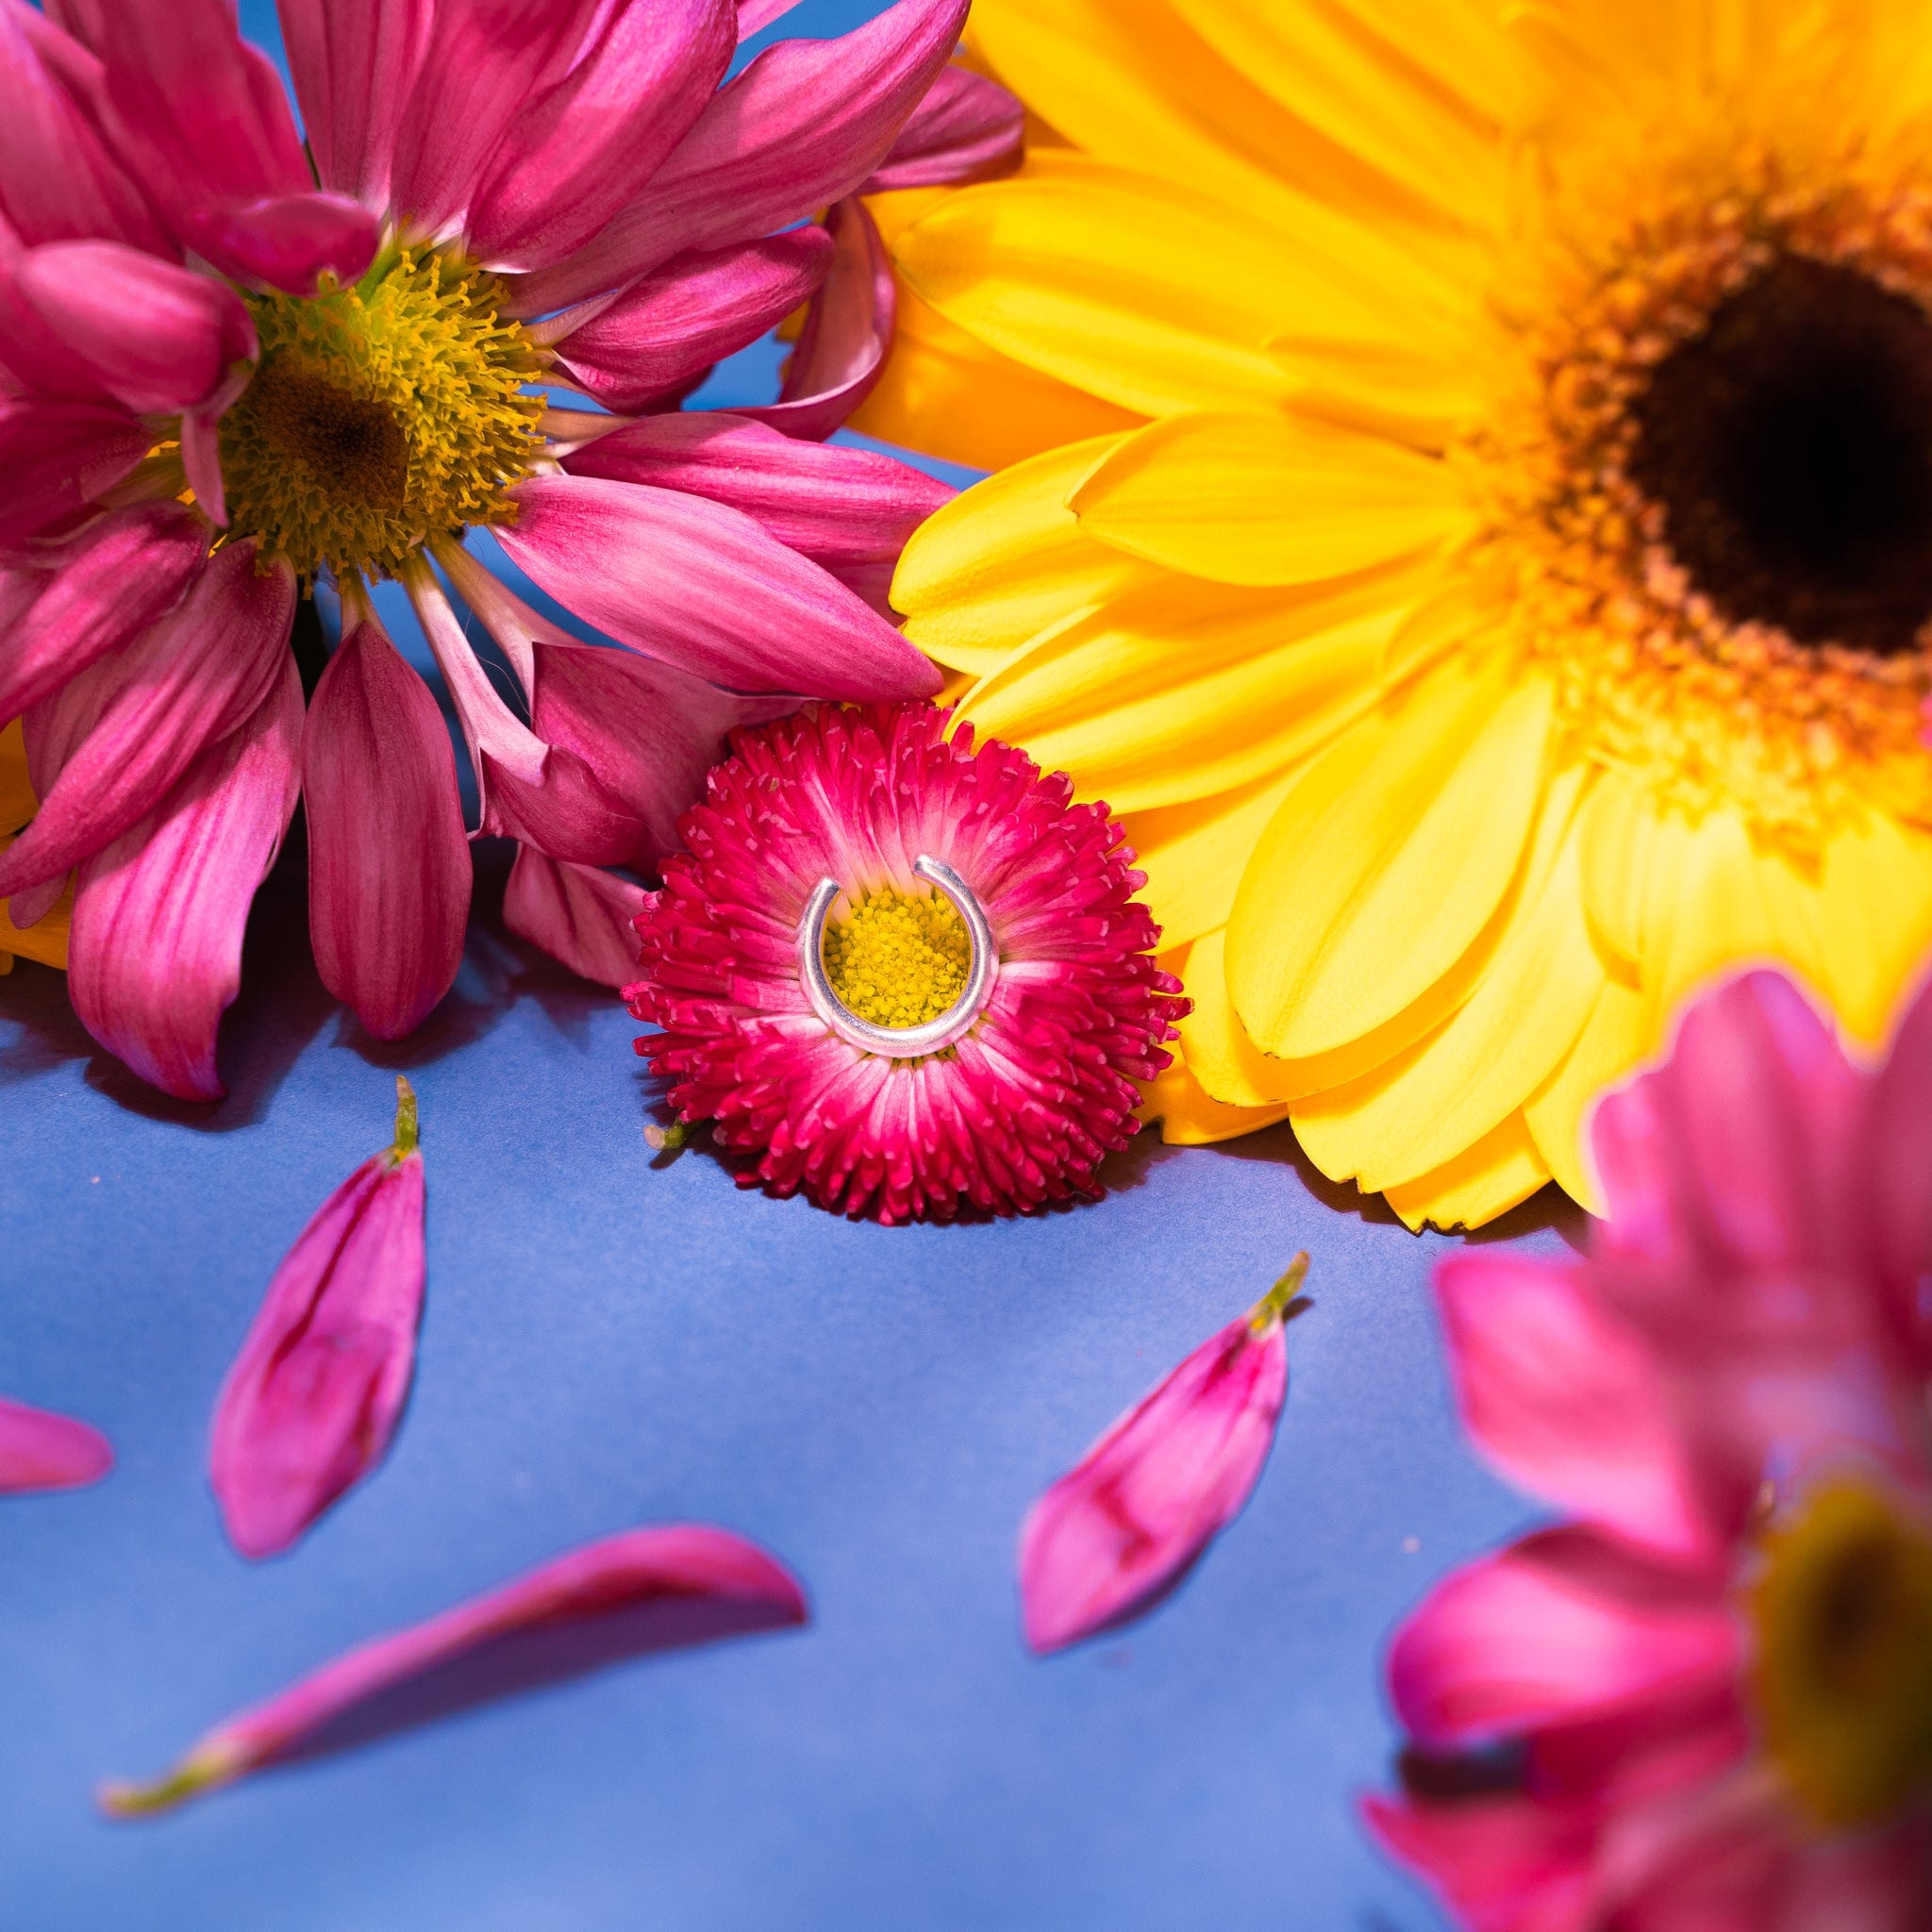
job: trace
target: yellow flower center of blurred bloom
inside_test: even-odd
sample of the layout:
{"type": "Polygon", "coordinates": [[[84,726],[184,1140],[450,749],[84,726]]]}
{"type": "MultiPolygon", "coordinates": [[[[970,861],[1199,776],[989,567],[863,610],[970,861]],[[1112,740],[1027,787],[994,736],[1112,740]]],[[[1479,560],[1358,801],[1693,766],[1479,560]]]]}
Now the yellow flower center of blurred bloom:
{"type": "Polygon", "coordinates": [[[1924,1524],[1907,1520],[1875,1488],[1841,1481],[1811,1496],[1791,1523],[1766,1538],[1766,1566],[1751,1599],[1757,1636],[1757,1693],[1766,1744],[1789,1787],[1807,1813],[1826,1827],[1844,1828],[1881,1819],[1932,1784],[1932,1538],[1924,1524]]]}
{"type": "Polygon", "coordinates": [[[262,353],[251,385],[222,421],[220,447],[233,533],[260,538],[264,557],[284,558],[305,577],[325,564],[339,574],[391,575],[430,537],[511,518],[508,489],[527,472],[543,399],[523,390],[543,364],[519,324],[498,318],[498,285],[484,271],[426,247],[388,249],[359,282],[306,298],[273,292],[248,296],[262,353]]]}
{"type": "Polygon", "coordinates": [[[963,991],[970,961],[970,937],[958,910],[941,894],[906,894],[886,887],[858,902],[846,919],[825,925],[822,954],[829,983],[850,1013],[874,1024],[897,1029],[918,1025],[947,1012],[963,991]]]}

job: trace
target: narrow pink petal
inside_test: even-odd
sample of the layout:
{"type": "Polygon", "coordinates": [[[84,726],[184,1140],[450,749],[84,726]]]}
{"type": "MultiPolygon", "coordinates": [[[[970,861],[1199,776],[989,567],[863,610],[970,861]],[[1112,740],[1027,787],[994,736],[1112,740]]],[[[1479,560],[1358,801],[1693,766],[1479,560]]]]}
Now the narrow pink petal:
{"type": "Polygon", "coordinates": [[[69,519],[142,461],[153,441],[151,432],[125,410],[81,404],[0,397],[0,550],[69,519]]]}
{"type": "Polygon", "coordinates": [[[188,243],[217,268],[237,279],[299,294],[311,294],[324,272],[344,284],[355,281],[373,259],[380,238],[380,222],[373,212],[340,193],[306,190],[184,213],[176,224],[188,243]]]}
{"type": "Polygon", "coordinates": [[[800,0],[738,0],[737,16],[737,31],[739,40],[742,42],[791,10],[800,0]]]}
{"type": "Polygon", "coordinates": [[[463,225],[470,249],[488,267],[526,270],[554,263],[581,246],[640,192],[693,124],[725,74],[737,40],[732,0],[654,0],[617,8],[608,14],[601,33],[560,83],[519,111],[491,159],[463,225]]]}
{"type": "Polygon", "coordinates": [[[178,602],[205,561],[207,532],[192,513],[171,502],[137,505],[101,519],[59,555],[58,568],[29,605],[12,613],[0,599],[0,724],[18,715],[165,614],[178,602]]]}
{"type": "Polygon", "coordinates": [[[1399,1633],[1389,1654],[1391,1694],[1400,1720],[1427,1748],[1460,1748],[1614,1707],[1631,1700],[1729,1679],[1740,1665],[1742,1632],[1722,1583],[1699,1585],[1579,1529],[1544,1533],[1456,1572],[1435,1590],[1399,1633]]]}
{"type": "Polygon", "coordinates": [[[59,332],[30,301],[20,285],[20,271],[37,251],[25,248],[11,249],[0,229],[0,392],[97,405],[114,402],[93,366],[63,340],[59,332]]]}
{"type": "Polygon", "coordinates": [[[1244,1507],[1267,1458],[1286,1393],[1288,1371],[1282,1313],[1307,1274],[1304,1255],[1266,1299],[1199,1346],[1148,1395],[1093,1443],[1076,1466],[1040,1496],[1025,1519],[1020,1537],[1019,1574],[1025,1641],[1038,1655],[1063,1648],[1123,1620],[1180,1577],[1211,1540],[1244,1507]]]}
{"type": "Polygon", "coordinates": [[[519,519],[495,530],[501,546],[532,579],[590,624],[624,643],[727,688],[863,700],[930,695],[941,682],[933,666],[883,620],[826,574],[777,542],[740,511],[675,491],[577,476],[533,476],[515,488],[519,519]]]}
{"type": "Polygon", "coordinates": [[[325,667],[310,702],[304,733],[303,771],[309,862],[309,924],[317,969],[325,985],[377,1039],[398,1039],[414,1030],[449,990],[460,962],[473,873],[449,737],[434,697],[373,621],[354,625],[325,667]]]}
{"type": "Polygon", "coordinates": [[[1385,1850],[1429,1883],[1469,1932],[1586,1932],[1592,1924],[1593,1860],[1600,1825],[1594,1809],[1584,1805],[1542,1803],[1519,1794],[1435,1802],[1368,1799],[1362,1807],[1366,1824],[1385,1850]]]}
{"type": "Polygon", "coordinates": [[[1721,1554],[1729,1522],[1708,1520],[1689,1447],[1674,1420],[1657,1365],[1636,1333],[1595,1298],[1581,1264],[1551,1263],[1506,1251],[1471,1249],[1455,1253],[1437,1266],[1435,1287],[1465,1427],[1503,1473],[1535,1492],[1647,1547],[1692,1559],[1721,1554]]]}
{"type": "Polygon", "coordinates": [[[417,1143],[416,1098],[407,1080],[399,1076],[395,1141],[391,1147],[362,1163],[321,1206],[279,1265],[218,1398],[211,1432],[209,1474],[230,1541],[242,1555],[258,1559],[288,1549],[348,1489],[371,1473],[384,1456],[410,1387],[425,1276],[424,1163],[417,1143]]]}
{"type": "Polygon", "coordinates": [[[179,451],[185,476],[195,498],[196,506],[217,528],[225,528],[228,522],[219,450],[219,413],[196,409],[184,414],[180,422],[179,451]]]}
{"type": "Polygon", "coordinates": [[[432,0],[277,0],[285,44],[305,129],[322,187],[354,196],[369,207],[381,208],[387,203],[391,162],[402,110],[423,58],[433,9],[432,0]]]}
{"type": "Polygon", "coordinates": [[[613,303],[596,305],[587,320],[553,341],[566,379],[614,411],[637,410],[673,399],[717,360],[750,343],[813,294],[830,268],[833,249],[825,230],[812,225],[739,247],[683,256],[629,289],[613,303]]]}
{"type": "Polygon", "coordinates": [[[628,1532],[579,1548],[438,1617],[352,1650],[270,1701],[230,1719],[207,1735],[166,1777],[149,1786],[110,1785],[100,1794],[104,1809],[123,1816],[161,1809],[275,1763],[339,1750],[503,1694],[569,1678],[622,1658],[807,1622],[809,1612],[797,1580],[768,1553],[739,1536],[705,1524],[674,1524],[628,1532]]]}
{"type": "Polygon", "coordinates": [[[0,1398],[0,1494],[82,1487],[99,1481],[113,1466],[112,1447],[100,1432],[78,1420],[0,1398]]]}
{"type": "Polygon", "coordinates": [[[847,197],[833,206],[825,220],[835,246],[832,268],[809,312],[797,346],[790,361],[778,404],[749,407],[741,412],[795,437],[822,440],[841,425],[876,384],[893,336],[896,311],[895,281],[891,262],[869,210],[857,197],[847,197]]]}
{"type": "MultiPolygon", "coordinates": [[[[58,903],[70,884],[71,874],[62,873],[38,886],[24,889],[5,902],[6,919],[17,931],[25,931],[48,916],[58,903]]],[[[5,927],[0,925],[0,935],[4,935],[5,927]]]]}
{"type": "Polygon", "coordinates": [[[27,830],[0,858],[0,897],[63,871],[129,828],[175,787],[202,752],[252,716],[275,690],[286,665],[295,591],[286,564],[258,575],[252,541],[218,550],[177,607],[122,650],[104,658],[58,694],[64,709],[94,713],[68,720],[68,730],[78,733],[27,830]]]}
{"type": "Polygon", "coordinates": [[[638,945],[633,922],[644,906],[643,889],[595,867],[552,859],[528,843],[520,845],[506,890],[504,916],[507,926],[588,980],[619,989],[638,977],[638,945]]]}
{"type": "Polygon", "coordinates": [[[243,932],[254,891],[272,864],[298,797],[302,700],[292,658],[282,652],[275,687],[248,723],[203,754],[161,807],[79,867],[70,943],[69,990],[75,1011],[92,1035],[146,1081],[181,1099],[212,1101],[224,1093],[215,1062],[216,1030],[239,987],[243,932]]]}
{"type": "Polygon", "coordinates": [[[863,186],[864,194],[924,187],[967,184],[1008,173],[1020,164],[1024,149],[1024,110],[1019,100],[997,83],[956,64],[942,70],[901,130],[888,157],[863,186]]]}
{"type": "Polygon", "coordinates": [[[1932,1297],[1925,1285],[1932,1279],[1932,982],[1908,1006],[1869,1096],[1859,1157],[1872,1207],[1870,1237],[1884,1297],[1881,1317],[1922,1378],[1932,1375],[1932,1297]]]}
{"type": "Polygon", "coordinates": [[[852,193],[885,158],[903,125],[952,53],[967,10],[967,0],[899,0],[864,25],[836,41],[785,41],[768,48],[719,93],[650,183],[578,255],[530,277],[511,297],[516,313],[541,315],[636,277],[688,249],[709,249],[775,232],[852,193]]]}

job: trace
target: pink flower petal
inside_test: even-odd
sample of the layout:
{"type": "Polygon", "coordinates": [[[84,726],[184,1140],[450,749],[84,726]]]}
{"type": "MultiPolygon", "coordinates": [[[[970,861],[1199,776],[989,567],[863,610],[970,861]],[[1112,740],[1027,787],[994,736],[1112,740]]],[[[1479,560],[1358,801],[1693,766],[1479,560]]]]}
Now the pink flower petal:
{"type": "Polygon", "coordinates": [[[319,276],[327,272],[341,283],[353,283],[373,259],[381,235],[378,217],[347,197],[333,192],[306,191],[186,213],[177,222],[185,240],[217,268],[240,280],[300,294],[313,293],[319,276]]]}
{"type": "Polygon", "coordinates": [[[224,1093],[215,1060],[216,1027],[239,988],[242,944],[250,902],[273,861],[296,803],[302,712],[300,683],[291,656],[282,653],[275,689],[247,724],[205,752],[158,810],[131,827],[79,868],[70,942],[69,991],[76,1013],[92,1034],[142,1078],[179,1099],[212,1101],[224,1093]]]}
{"type": "Polygon", "coordinates": [[[634,922],[646,899],[641,888],[596,868],[550,858],[528,843],[520,847],[505,891],[505,924],[584,978],[618,989],[636,977],[639,955],[634,922]]]}
{"type": "Polygon", "coordinates": [[[832,242],[823,227],[809,225],[739,247],[684,256],[636,284],[613,302],[591,304],[585,319],[554,340],[560,367],[572,383],[614,411],[641,409],[671,399],[720,358],[747,345],[815,292],[831,265],[832,242]]]}
{"type": "Polygon", "coordinates": [[[0,1494],[83,1487],[101,1480],[113,1466],[113,1451],[102,1433],[78,1420],[0,1398],[0,1494]]]}
{"type": "Polygon", "coordinates": [[[1593,1808],[1578,1804],[1545,1804],[1514,1794],[1438,1802],[1367,1800],[1364,1820],[1386,1851],[1427,1879],[1469,1932],[1587,1932],[1593,1890],[1592,1862],[1599,1824],[1593,1808]]]}
{"type": "Polygon", "coordinates": [[[1019,1571],[1025,1641],[1038,1655],[1063,1648],[1123,1620],[1180,1577],[1211,1540],[1245,1505],[1268,1456],[1286,1392],[1288,1370],[1282,1315],[1307,1275],[1307,1256],[1300,1256],[1270,1294],[1195,1350],[1148,1395],[1093,1443],[1074,1470],[1055,1482],[1032,1507],[1020,1533],[1019,1571]]]}
{"type": "Polygon", "coordinates": [[[0,396],[0,551],[72,517],[139,463],[154,441],[151,432],[125,410],[84,404],[0,396]]]}
{"type": "Polygon", "coordinates": [[[738,0],[737,16],[737,31],[740,42],[746,40],[792,9],[800,0],[738,0]]]}
{"type": "Polygon", "coordinates": [[[582,1547],[426,1622],[352,1650],[267,1703],[232,1718],[207,1735],[165,1778],[148,1786],[111,1784],[100,1793],[103,1807],[118,1817],[159,1810],[271,1765],[340,1749],[497,1696],[577,1675],[619,1659],[806,1622],[809,1614],[799,1584],[773,1557],[742,1538],[708,1525],[679,1524],[637,1530],[582,1547]]]}
{"type": "Polygon", "coordinates": [[[822,440],[841,425],[876,384],[894,331],[897,296],[891,265],[869,209],[854,196],[833,205],[825,220],[835,250],[831,272],[811,308],[797,346],[790,361],[778,404],[749,407],[740,412],[800,438],[822,440]]]}
{"type": "Polygon", "coordinates": [[[435,698],[373,620],[354,624],[322,674],[309,705],[304,735],[303,769],[309,860],[309,924],[317,968],[324,983],[377,1039],[398,1039],[414,1030],[449,990],[460,963],[473,874],[449,735],[435,698]]]}
{"type": "Polygon", "coordinates": [[[856,699],[929,695],[941,682],[934,667],[852,593],[735,510],[677,492],[572,475],[530,477],[514,489],[519,519],[494,531],[502,547],[537,583],[589,623],[619,641],[728,688],[856,699]]]}
{"type": "MultiPolygon", "coordinates": [[[[119,652],[99,660],[50,700],[73,743],[50,786],[42,790],[42,770],[35,770],[41,807],[28,829],[0,858],[0,898],[62,872],[116,838],[159,803],[201,754],[254,714],[274,690],[286,664],[295,591],[286,564],[258,575],[252,541],[219,550],[175,608],[119,652]]],[[[27,717],[30,756],[41,722],[38,710],[27,717]]]]}
{"type": "Polygon", "coordinates": [[[353,196],[371,208],[385,207],[397,125],[422,59],[433,10],[432,0],[277,0],[297,103],[322,187],[353,196]]]}
{"type": "Polygon", "coordinates": [[[578,254],[528,278],[510,298],[515,313],[539,316],[630,279],[690,249],[711,249],[774,232],[852,193],[885,158],[901,127],[952,53],[967,10],[967,0],[899,0],[864,25],[836,41],[784,41],[765,50],[718,94],[647,187],[578,254]]]}
{"type": "Polygon", "coordinates": [[[582,245],[640,192],[693,124],[725,74],[737,39],[732,0],[652,0],[608,11],[601,32],[563,80],[519,110],[487,165],[485,179],[470,206],[464,227],[471,251],[488,267],[525,270],[556,262],[582,245]]]}
{"type": "Polygon", "coordinates": [[[210,1477],[228,1536],[240,1553],[258,1559],[288,1549],[341,1494],[374,1470],[386,1451],[409,1390],[425,1285],[424,1167],[418,1144],[416,1099],[408,1080],[399,1076],[393,1145],[364,1162],[323,1203],[278,1267],[218,1398],[210,1441],[210,1477]]]}
{"type": "Polygon", "coordinates": [[[1932,1374],[1932,1302],[1925,1286],[1932,1274],[1932,984],[1920,991],[1901,1020],[1886,1064],[1880,1069],[1870,1097],[1860,1154],[1873,1205],[1871,1238],[1884,1299],[1883,1316],[1907,1359],[1915,1364],[1921,1379],[1932,1374]]]}
{"type": "Polygon", "coordinates": [[[18,715],[162,616],[178,602],[204,561],[207,532],[192,512],[172,502],[137,505],[103,518],[59,554],[58,571],[45,579],[31,602],[14,611],[0,601],[0,724],[18,715]]]}
{"type": "Polygon", "coordinates": [[[864,194],[924,187],[965,184],[1007,174],[1019,165],[1024,152],[1024,110],[1019,99],[996,83],[961,66],[945,67],[902,128],[887,158],[861,188],[864,194]]]}

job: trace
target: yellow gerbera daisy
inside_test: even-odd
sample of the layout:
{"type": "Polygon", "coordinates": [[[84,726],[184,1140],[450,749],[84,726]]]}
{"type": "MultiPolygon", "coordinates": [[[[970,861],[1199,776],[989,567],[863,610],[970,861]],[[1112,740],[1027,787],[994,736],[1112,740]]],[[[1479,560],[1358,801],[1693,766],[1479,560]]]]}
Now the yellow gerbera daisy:
{"type": "MultiPolygon", "coordinates": [[[[9,902],[0,899],[0,975],[11,971],[16,955],[64,969],[67,964],[67,942],[73,892],[71,882],[57,906],[25,929],[16,928],[8,915],[9,902]]],[[[37,802],[29,781],[22,728],[17,720],[0,730],[0,851],[4,851],[18,832],[34,815],[37,802]]]]}
{"type": "Polygon", "coordinates": [[[974,52],[1039,117],[1024,171],[995,184],[880,200],[906,288],[899,355],[860,426],[966,461],[1011,465],[939,514],[907,551],[892,594],[917,641],[972,681],[965,712],[1123,811],[1197,1008],[1183,1029],[1188,1073],[1152,1096],[1173,1139],[1213,1139],[1288,1115],[1319,1167],[1384,1192],[1409,1224],[1481,1224],[1551,1178],[1590,1202],[1578,1127],[1590,1097],[1656,1046],[1686,991],[1735,960],[1783,958],[1830,999],[1852,1038],[1875,1040],[1932,937],[1932,762],[1919,739],[1932,649],[1932,6],[1887,0],[977,0],[974,52]]]}

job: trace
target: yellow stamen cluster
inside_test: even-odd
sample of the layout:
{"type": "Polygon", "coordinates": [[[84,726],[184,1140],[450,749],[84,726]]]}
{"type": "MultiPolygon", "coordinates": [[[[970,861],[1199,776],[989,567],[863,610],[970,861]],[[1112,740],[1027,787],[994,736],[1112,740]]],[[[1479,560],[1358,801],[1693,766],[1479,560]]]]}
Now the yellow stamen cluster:
{"type": "Polygon", "coordinates": [[[947,1011],[963,991],[970,959],[970,941],[964,924],[950,902],[938,893],[912,895],[887,886],[859,900],[845,919],[826,925],[822,944],[826,975],[846,1009],[862,1019],[887,1027],[903,1028],[920,1024],[947,1011]]]}
{"type": "Polygon", "coordinates": [[[518,323],[498,318],[498,285],[476,267],[424,247],[390,248],[358,283],[307,298],[271,292],[248,297],[262,348],[257,375],[221,424],[221,454],[233,534],[260,538],[264,556],[283,558],[305,577],[325,564],[339,574],[391,575],[431,536],[511,519],[507,489],[527,473],[543,401],[523,386],[541,374],[542,360],[518,323]]]}
{"type": "Polygon", "coordinates": [[[1751,1600],[1757,1636],[1755,1688],[1766,1745],[1796,1799],[1822,1825],[1843,1828],[1880,1819],[1932,1785],[1932,1537],[1924,1524],[1907,1520],[1884,1494],[1858,1482],[1839,1482],[1809,1498],[1790,1525],[1773,1531],[1766,1541],[1766,1565],[1751,1600]]]}

